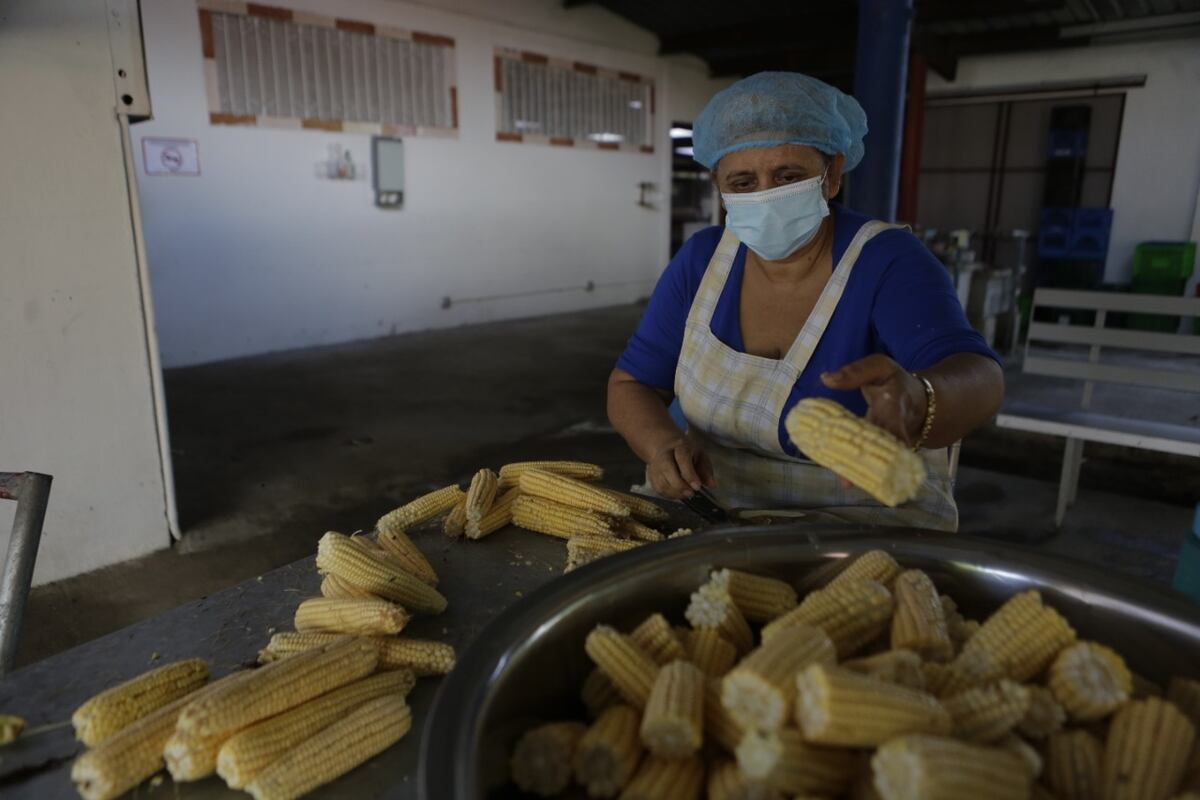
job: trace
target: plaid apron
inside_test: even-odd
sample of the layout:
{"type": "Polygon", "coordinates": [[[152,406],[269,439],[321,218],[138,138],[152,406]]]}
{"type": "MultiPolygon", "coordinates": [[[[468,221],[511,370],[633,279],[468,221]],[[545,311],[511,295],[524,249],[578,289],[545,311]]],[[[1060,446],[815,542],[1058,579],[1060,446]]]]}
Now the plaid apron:
{"type": "Polygon", "coordinates": [[[895,226],[872,220],[858,231],[837,265],[809,317],[787,354],[781,359],[770,359],[734,350],[712,334],[711,321],[739,246],[739,241],[727,228],[711,259],[688,316],[675,379],[675,392],[692,434],[711,459],[718,485],[712,494],[727,508],[819,511],[816,517],[837,519],[851,523],[910,526],[955,532],[959,520],[948,474],[947,450],[922,451],[929,475],[915,498],[900,508],[886,508],[857,487],[843,488],[836,474],[807,460],[786,454],[779,441],[779,421],[795,383],[807,365],[836,308],[863,246],[874,236],[895,226]]]}

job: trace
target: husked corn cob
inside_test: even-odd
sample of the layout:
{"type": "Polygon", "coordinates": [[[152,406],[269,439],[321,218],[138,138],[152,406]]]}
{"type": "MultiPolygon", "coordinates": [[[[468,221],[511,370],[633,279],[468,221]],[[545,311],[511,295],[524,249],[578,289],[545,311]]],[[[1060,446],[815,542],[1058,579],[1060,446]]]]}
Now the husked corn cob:
{"type": "Polygon", "coordinates": [[[435,589],[396,565],[387,555],[377,550],[373,552],[365,544],[335,532],[327,532],[318,543],[317,569],[335,574],[346,581],[386,599],[399,603],[410,611],[428,614],[442,613],[446,606],[446,599],[435,589]]]}
{"type": "Polygon", "coordinates": [[[991,743],[997,741],[1013,730],[1024,717],[1030,706],[1029,690],[1019,684],[1006,679],[984,686],[975,688],[944,698],[941,703],[951,717],[954,735],[965,740],[981,743],[991,743]]]}
{"type": "Polygon", "coordinates": [[[1100,740],[1086,731],[1079,729],[1056,732],[1047,737],[1046,753],[1045,782],[1060,800],[1090,800],[1101,797],[1101,770],[1104,757],[1104,746],[1100,740]]]}
{"type": "Polygon", "coordinates": [[[1019,757],[1028,769],[1031,778],[1035,780],[1042,774],[1044,765],[1042,757],[1037,750],[1020,736],[1013,733],[1009,733],[992,743],[996,747],[1003,749],[1019,757]]]}
{"type": "Polygon", "coordinates": [[[206,736],[246,727],[262,719],[282,712],[326,692],[370,674],[378,663],[378,650],[371,641],[358,639],[343,639],[318,650],[307,651],[266,665],[254,671],[243,680],[232,682],[189,703],[179,714],[178,727],[181,732],[199,736],[206,736]]]}
{"type": "Polygon", "coordinates": [[[666,758],[684,758],[698,751],[703,742],[703,710],[705,677],[697,667],[689,662],[676,660],[659,669],[643,715],[640,732],[642,742],[654,756],[666,758]]]}
{"type": "Polygon", "coordinates": [[[564,539],[568,539],[579,534],[588,534],[613,537],[613,528],[610,522],[601,514],[571,506],[542,497],[527,494],[522,491],[514,500],[512,507],[512,522],[519,527],[564,539]]]}
{"type": "Polygon", "coordinates": [[[667,536],[668,539],[673,539],[682,538],[693,534],[693,530],[690,528],[678,528],[667,536]]]}
{"type": "Polygon", "coordinates": [[[944,609],[936,588],[927,574],[919,570],[908,570],[897,576],[892,589],[895,600],[895,609],[891,627],[891,647],[912,650],[926,660],[948,661],[954,656],[954,647],[948,632],[944,609]]]}
{"type": "Polygon", "coordinates": [[[399,696],[383,696],[368,701],[290,750],[263,770],[244,788],[257,800],[293,800],[343,775],[394,744],[410,730],[412,721],[410,709],[399,696]]]}
{"type": "Polygon", "coordinates": [[[437,587],[438,579],[437,573],[427,559],[403,529],[397,526],[378,529],[377,543],[380,548],[391,555],[413,575],[431,586],[437,587]]]}
{"type": "Polygon", "coordinates": [[[739,768],[752,779],[760,781],[777,790],[791,794],[837,795],[847,788],[853,779],[853,756],[846,750],[809,745],[795,728],[784,728],[774,731],[747,731],[737,748],[736,753],[739,768]]]}
{"type": "Polygon", "coordinates": [[[737,649],[721,636],[717,630],[712,628],[700,628],[688,631],[686,638],[686,646],[688,658],[710,677],[721,677],[727,673],[737,659],[737,649]]]}
{"type": "Polygon", "coordinates": [[[890,650],[870,656],[846,661],[841,664],[844,668],[875,679],[921,691],[926,691],[925,675],[922,669],[922,661],[916,653],[908,650],[890,650]]]}
{"type": "Polygon", "coordinates": [[[723,569],[711,573],[710,582],[714,587],[727,593],[749,621],[762,623],[776,618],[797,607],[797,593],[791,585],[782,580],[735,570],[723,569]]]}
{"type": "Polygon", "coordinates": [[[631,515],[635,520],[648,523],[659,523],[666,522],[669,518],[669,513],[648,498],[643,496],[601,487],[609,495],[630,509],[631,515]]]}
{"type": "Polygon", "coordinates": [[[888,590],[876,582],[864,580],[832,584],[824,589],[810,592],[797,608],[767,624],[762,630],[762,639],[767,642],[779,630],[791,625],[803,623],[822,628],[835,644],[839,659],[845,659],[879,636],[885,631],[894,609],[893,597],[888,590]]]}
{"type": "Polygon", "coordinates": [[[1200,740],[1194,747],[1186,768],[1184,778],[1182,784],[1181,789],[1191,792],[1200,792],[1200,740]]]}
{"type": "Polygon", "coordinates": [[[589,634],[585,642],[585,649],[588,655],[612,682],[617,691],[628,704],[639,710],[644,709],[655,682],[659,667],[651,658],[628,637],[607,626],[599,625],[589,634]]]}
{"type": "Polygon", "coordinates": [[[619,795],[619,800],[699,800],[704,787],[704,765],[696,756],[682,759],[662,759],[651,755],[644,759],[630,782],[619,795]]]}
{"type": "Polygon", "coordinates": [[[576,479],[538,469],[527,469],[520,474],[519,483],[522,493],[547,499],[566,505],[585,510],[618,518],[630,517],[630,508],[603,489],[576,479]]]}
{"type": "Polygon", "coordinates": [[[512,506],[519,493],[519,489],[515,487],[505,491],[497,497],[485,515],[477,521],[471,521],[469,517],[464,530],[468,539],[478,540],[512,523],[512,506]]]}
{"type": "Polygon", "coordinates": [[[642,754],[639,732],[640,714],[634,709],[625,705],[614,705],[604,711],[582,736],[575,750],[573,765],[575,780],[586,788],[590,797],[614,798],[632,778],[642,754]]]}
{"type": "Polygon", "coordinates": [[[894,507],[914,497],[926,477],[925,466],[919,455],[912,451],[893,435],[857,416],[835,401],[824,398],[805,398],[786,415],[785,426],[791,439],[804,454],[818,464],[834,471],[871,495],[885,505],[894,507]]]}
{"type": "Polygon", "coordinates": [[[666,538],[664,534],[630,517],[618,521],[614,529],[615,534],[623,537],[649,543],[661,541],[666,538]]]}
{"type": "Polygon", "coordinates": [[[10,744],[18,739],[26,726],[26,720],[18,716],[5,714],[0,714],[0,746],[10,744]]]}
{"type": "Polygon", "coordinates": [[[418,677],[447,674],[454,668],[456,661],[456,654],[453,646],[442,642],[404,637],[381,637],[373,640],[379,649],[378,670],[410,670],[418,677]]]}
{"type": "Polygon", "coordinates": [[[917,734],[904,736],[889,741],[877,750],[871,760],[875,787],[884,800],[1027,800],[1031,790],[1031,776],[1021,758],[1003,749],[970,744],[947,738],[917,734]]]}
{"type": "Polygon", "coordinates": [[[770,731],[782,727],[789,718],[796,692],[796,675],[810,664],[818,663],[832,666],[836,661],[834,645],[821,629],[806,625],[796,625],[780,631],[768,642],[749,653],[722,679],[722,702],[743,729],[755,727],[770,731]]]}
{"type": "Polygon", "coordinates": [[[796,719],[807,741],[819,744],[864,747],[877,746],[894,737],[912,733],[949,734],[952,720],[945,709],[932,695],[876,680],[836,667],[817,663],[809,666],[796,677],[798,694],[795,703],[796,719]]]}
{"type": "Polygon", "coordinates": [[[465,511],[468,523],[475,522],[477,525],[490,508],[496,497],[498,486],[498,477],[492,470],[485,468],[478,471],[470,482],[465,501],[465,511]]]}
{"type": "Polygon", "coordinates": [[[733,760],[723,759],[709,769],[707,779],[707,800],[783,800],[783,794],[757,781],[750,779],[733,760]]]}
{"type": "Polygon", "coordinates": [[[72,715],[72,722],[77,739],[90,747],[94,747],[139,719],[202,686],[208,679],[208,665],[203,659],[190,659],[165,665],[95,695],[80,706],[72,715]]]}
{"type": "Polygon", "coordinates": [[[735,752],[745,732],[732,716],[723,704],[721,681],[715,678],[708,678],[705,683],[704,720],[704,736],[731,754],[735,752]]]}
{"type": "Polygon", "coordinates": [[[377,521],[376,528],[382,535],[385,531],[396,530],[405,531],[451,510],[465,498],[465,494],[458,485],[450,485],[423,495],[384,515],[377,521]]]}
{"type": "Polygon", "coordinates": [[[347,582],[330,572],[323,577],[320,587],[320,592],[323,597],[334,599],[382,599],[372,593],[347,582]]]}
{"type": "Polygon", "coordinates": [[[584,481],[598,481],[604,477],[604,469],[598,465],[586,462],[570,461],[554,461],[537,461],[515,462],[502,466],[499,471],[499,487],[503,489],[518,485],[522,473],[528,470],[534,469],[562,475],[584,481]]]}
{"type": "Polygon", "coordinates": [[[1043,686],[1030,684],[1025,687],[1029,694],[1029,706],[1017,729],[1022,735],[1034,739],[1043,739],[1060,730],[1066,719],[1065,711],[1055,698],[1051,690],[1043,686]]]}
{"type": "Polygon", "coordinates": [[[173,781],[179,783],[199,780],[215,772],[218,753],[222,745],[234,732],[226,731],[210,736],[195,736],[174,731],[163,747],[163,757],[168,771],[173,781]]]}
{"type": "Polygon", "coordinates": [[[587,730],[583,724],[575,721],[564,721],[544,724],[529,730],[519,739],[514,749],[510,764],[512,780],[522,791],[544,797],[551,797],[566,789],[571,781],[574,757],[578,744],[587,730]]]}
{"type": "Polygon", "coordinates": [[[456,504],[449,512],[444,519],[442,528],[444,535],[450,538],[457,538],[464,535],[467,521],[465,495],[463,499],[456,504]]]}
{"type": "Polygon", "coordinates": [[[281,632],[273,634],[266,647],[259,651],[258,662],[263,665],[299,653],[326,647],[347,636],[334,633],[317,633],[281,632]]]}
{"type": "Polygon", "coordinates": [[[1030,589],[1013,597],[992,614],[964,646],[962,654],[984,651],[993,657],[1008,677],[1015,681],[1024,682],[1042,671],[1058,652],[1075,641],[1075,632],[1063,617],[1055,610],[1043,605],[1040,593],[1030,589]]]}
{"type": "Polygon", "coordinates": [[[385,600],[311,598],[302,602],[297,608],[294,617],[294,626],[299,633],[312,632],[335,633],[360,636],[376,636],[397,634],[403,629],[410,618],[403,608],[385,600]]]}
{"type": "Polygon", "coordinates": [[[947,630],[956,655],[965,643],[980,628],[980,623],[974,620],[968,620],[958,611],[957,604],[950,596],[942,594],[940,598],[946,623],[947,630]]]}
{"type": "Polygon", "coordinates": [[[922,667],[926,677],[927,689],[940,696],[946,696],[990,683],[1006,676],[1006,672],[1001,663],[990,650],[965,648],[948,664],[940,664],[933,662],[924,662],[922,667]]]}
{"type": "Polygon", "coordinates": [[[1128,699],[1132,688],[1132,677],[1121,656],[1110,648],[1091,642],[1079,642],[1060,651],[1051,664],[1047,682],[1055,697],[1072,718],[1083,721],[1100,719],[1113,711],[1128,699]]]}
{"type": "Polygon", "coordinates": [[[649,616],[629,634],[632,641],[661,666],[676,660],[687,659],[687,654],[669,622],[659,612],[649,616]]]}
{"type": "Polygon", "coordinates": [[[564,572],[569,572],[593,561],[640,546],[642,542],[621,539],[609,534],[578,533],[568,538],[566,547],[567,551],[567,558],[564,572]]]}
{"type": "Polygon", "coordinates": [[[373,699],[386,696],[404,699],[415,685],[415,677],[411,670],[402,669],[377,674],[348,684],[287,711],[237,732],[221,746],[215,760],[215,769],[231,789],[245,788],[267,767],[282,757],[291,749],[345,716],[352,710],[373,699]]]}
{"type": "Polygon", "coordinates": [[[1102,768],[1102,800],[1166,800],[1178,789],[1185,774],[1195,741],[1195,728],[1183,713],[1172,704],[1157,698],[1126,702],[1114,715],[1107,737],[1102,768]]]}
{"type": "Polygon", "coordinates": [[[1179,677],[1174,677],[1169,681],[1165,697],[1168,701],[1176,705],[1192,722],[1194,726],[1200,727],[1200,681],[1179,677]]]}
{"type": "Polygon", "coordinates": [[[595,666],[585,679],[582,686],[580,696],[591,718],[596,719],[606,710],[611,707],[622,703],[622,698],[615,686],[601,668],[595,666]]]}
{"type": "Polygon", "coordinates": [[[838,584],[866,580],[877,582],[886,588],[890,588],[895,578],[904,570],[889,553],[881,550],[871,550],[863,553],[851,560],[848,565],[827,584],[825,589],[838,584]]]}
{"type": "Polygon", "coordinates": [[[686,619],[696,629],[708,628],[715,629],[741,653],[746,653],[754,646],[753,634],[744,616],[734,601],[726,591],[710,582],[703,585],[695,592],[691,594],[689,604],[685,612],[686,619]]]}

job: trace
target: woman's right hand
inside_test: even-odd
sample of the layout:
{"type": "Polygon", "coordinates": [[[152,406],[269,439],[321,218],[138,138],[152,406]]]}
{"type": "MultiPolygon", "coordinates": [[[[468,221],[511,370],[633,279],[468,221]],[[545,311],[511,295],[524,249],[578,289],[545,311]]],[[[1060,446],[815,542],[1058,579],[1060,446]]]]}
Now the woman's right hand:
{"type": "Polygon", "coordinates": [[[688,498],[703,486],[712,487],[716,485],[712,466],[707,456],[699,446],[686,436],[680,436],[656,452],[648,463],[648,475],[651,485],[657,493],[666,498],[677,500],[688,498]]]}

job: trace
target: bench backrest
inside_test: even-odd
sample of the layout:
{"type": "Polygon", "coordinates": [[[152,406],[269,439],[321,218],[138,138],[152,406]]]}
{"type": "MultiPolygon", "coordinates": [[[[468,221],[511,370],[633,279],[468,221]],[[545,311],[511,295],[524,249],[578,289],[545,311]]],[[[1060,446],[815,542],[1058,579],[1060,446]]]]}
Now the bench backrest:
{"type": "Polygon", "coordinates": [[[1134,330],[1105,327],[1109,312],[1200,317],[1200,298],[1039,288],[1035,292],[1027,341],[1023,371],[1031,374],[1079,379],[1086,382],[1083,405],[1090,406],[1091,382],[1104,382],[1200,393],[1200,371],[1190,359],[1175,369],[1153,366],[1100,363],[1101,348],[1149,351],[1171,355],[1200,356],[1200,335],[1134,330]],[[1040,306],[1070,311],[1089,311],[1095,313],[1094,323],[1088,325],[1036,322],[1036,311],[1040,306]],[[1037,344],[1078,345],[1090,347],[1087,361],[1070,358],[1067,352],[1037,348],[1037,344]]]}

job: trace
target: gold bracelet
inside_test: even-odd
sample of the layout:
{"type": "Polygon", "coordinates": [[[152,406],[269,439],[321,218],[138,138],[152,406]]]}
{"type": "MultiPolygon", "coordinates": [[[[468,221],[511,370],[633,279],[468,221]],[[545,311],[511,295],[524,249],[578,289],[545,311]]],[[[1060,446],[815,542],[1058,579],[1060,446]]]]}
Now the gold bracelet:
{"type": "Polygon", "coordinates": [[[912,375],[922,382],[924,386],[927,402],[927,406],[924,420],[921,432],[917,441],[913,446],[913,451],[919,451],[927,440],[933,427],[936,413],[936,396],[933,386],[929,380],[915,373],[912,375]]]}

